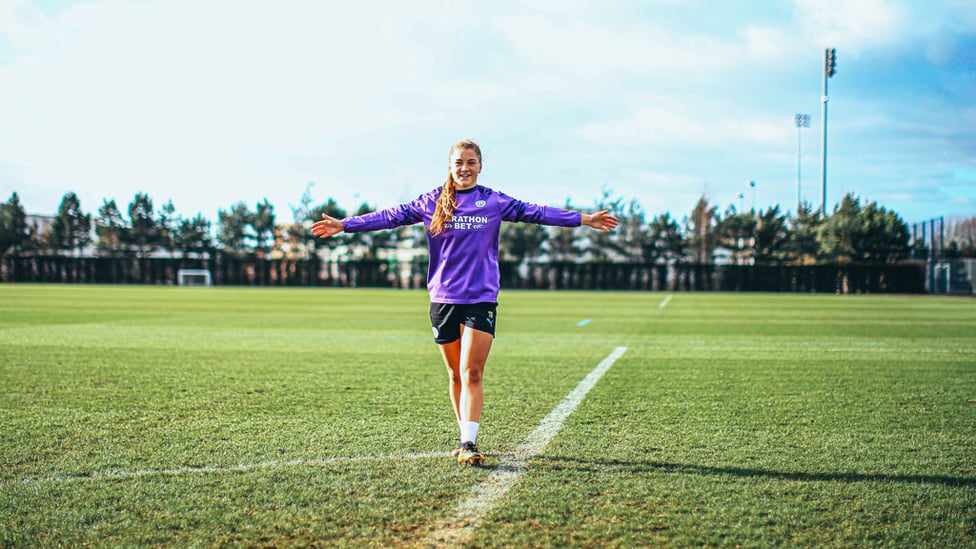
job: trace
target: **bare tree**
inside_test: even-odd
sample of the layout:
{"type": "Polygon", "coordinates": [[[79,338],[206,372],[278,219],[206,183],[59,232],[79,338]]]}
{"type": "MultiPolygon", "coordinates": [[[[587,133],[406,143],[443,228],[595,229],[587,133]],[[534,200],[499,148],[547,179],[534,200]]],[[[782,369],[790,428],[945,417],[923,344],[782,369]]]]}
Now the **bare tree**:
{"type": "Polygon", "coordinates": [[[685,219],[685,224],[689,242],[689,256],[693,263],[703,264],[712,263],[717,241],[716,227],[718,220],[717,206],[710,206],[706,195],[703,195],[696,204],[689,217],[685,219]]]}

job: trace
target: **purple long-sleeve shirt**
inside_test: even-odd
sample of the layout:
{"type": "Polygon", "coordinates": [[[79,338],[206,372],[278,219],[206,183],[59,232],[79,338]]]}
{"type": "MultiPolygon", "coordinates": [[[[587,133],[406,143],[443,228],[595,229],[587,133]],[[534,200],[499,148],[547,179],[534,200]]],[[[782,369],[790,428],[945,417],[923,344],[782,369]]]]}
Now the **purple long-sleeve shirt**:
{"type": "MultiPolygon", "coordinates": [[[[551,226],[576,227],[581,225],[581,213],[523,202],[479,184],[472,189],[456,191],[457,207],[445,231],[433,238],[428,232],[429,262],[427,285],[431,301],[435,303],[464,304],[487,302],[497,302],[500,280],[498,257],[500,228],[503,221],[532,223],[551,226]]],[[[351,233],[393,228],[423,222],[428,229],[441,191],[440,187],[424,194],[414,200],[396,207],[344,219],[344,230],[351,233]]]]}

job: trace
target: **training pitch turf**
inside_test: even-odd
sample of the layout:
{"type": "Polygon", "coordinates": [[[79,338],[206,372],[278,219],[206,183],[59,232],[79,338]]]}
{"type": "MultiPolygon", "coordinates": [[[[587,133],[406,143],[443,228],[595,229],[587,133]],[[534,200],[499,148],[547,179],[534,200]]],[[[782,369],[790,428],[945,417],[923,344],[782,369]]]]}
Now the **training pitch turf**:
{"type": "Polygon", "coordinates": [[[484,468],[459,467],[449,455],[457,434],[447,395],[447,378],[430,334],[425,292],[372,290],[0,285],[0,547],[116,546],[435,546],[455,539],[471,547],[814,546],[976,547],[976,301],[967,298],[766,294],[530,292],[502,291],[497,336],[486,370],[486,407],[478,442],[489,458],[484,468]],[[525,442],[600,363],[625,347],[547,441],[512,466],[525,442]],[[459,508],[476,508],[484,515],[466,527],[459,508]],[[511,481],[506,491],[493,489],[500,474],[511,481]]]}

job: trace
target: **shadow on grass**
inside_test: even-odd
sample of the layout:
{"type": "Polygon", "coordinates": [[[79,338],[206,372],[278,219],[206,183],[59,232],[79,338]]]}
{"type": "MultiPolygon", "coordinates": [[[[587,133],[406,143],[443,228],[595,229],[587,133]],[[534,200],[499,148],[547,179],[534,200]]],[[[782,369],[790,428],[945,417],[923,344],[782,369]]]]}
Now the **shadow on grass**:
{"type": "Polygon", "coordinates": [[[746,478],[765,478],[806,482],[891,482],[911,484],[928,484],[955,487],[976,487],[976,477],[954,477],[942,475],[914,475],[880,474],[849,472],[823,472],[817,473],[769,470],[765,469],[737,467],[725,467],[675,463],[651,460],[645,461],[599,460],[560,456],[538,456],[532,460],[531,466],[546,468],[559,471],[605,472],[609,470],[618,469],[634,473],[686,474],[707,476],[730,476],[746,478]]]}

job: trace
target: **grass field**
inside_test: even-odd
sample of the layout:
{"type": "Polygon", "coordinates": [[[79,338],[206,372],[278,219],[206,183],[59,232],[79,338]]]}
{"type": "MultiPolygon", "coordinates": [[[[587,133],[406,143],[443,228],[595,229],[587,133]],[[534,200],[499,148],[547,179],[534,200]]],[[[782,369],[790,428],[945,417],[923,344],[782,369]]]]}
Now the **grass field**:
{"type": "Polygon", "coordinates": [[[434,529],[485,482],[554,408],[616,347],[627,349],[571,413],[548,445],[537,454],[464,543],[471,547],[818,546],[975,547],[976,539],[976,301],[960,298],[765,294],[502,292],[499,331],[486,371],[486,409],[478,442],[490,455],[486,468],[459,468],[448,455],[457,435],[447,396],[447,379],[430,335],[426,294],[418,291],[0,285],[0,547],[97,546],[437,546],[434,529]]]}

